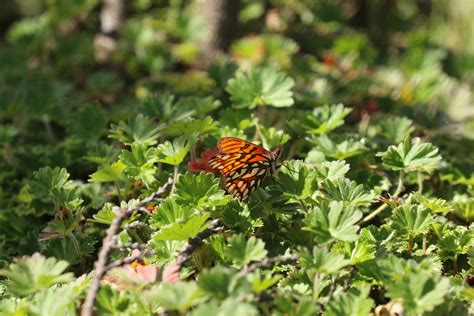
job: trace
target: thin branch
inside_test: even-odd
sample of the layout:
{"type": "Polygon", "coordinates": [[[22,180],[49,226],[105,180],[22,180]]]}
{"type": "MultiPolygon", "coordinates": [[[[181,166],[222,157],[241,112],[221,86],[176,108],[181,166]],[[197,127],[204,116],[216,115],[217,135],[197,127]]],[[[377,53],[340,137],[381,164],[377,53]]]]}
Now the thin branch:
{"type": "Polygon", "coordinates": [[[126,248],[135,249],[142,249],[143,247],[140,243],[136,242],[134,243],[126,243],[115,245],[112,247],[115,249],[122,249],[126,248]]]}
{"type": "Polygon", "coordinates": [[[418,172],[418,193],[422,194],[423,190],[423,176],[421,172],[418,172]]]}
{"type": "Polygon", "coordinates": [[[332,280],[332,281],[329,288],[328,297],[327,301],[331,301],[332,298],[334,294],[335,290],[337,286],[336,281],[336,279],[333,275],[332,280]]]}
{"type": "Polygon", "coordinates": [[[204,240],[212,235],[221,231],[224,229],[224,224],[220,220],[216,219],[216,220],[211,221],[207,229],[206,229],[200,233],[195,237],[190,239],[184,250],[179,253],[176,259],[176,263],[181,267],[188,261],[190,260],[193,252],[202,244],[204,240]]]}
{"type": "Polygon", "coordinates": [[[174,166],[173,177],[173,184],[172,186],[170,195],[173,195],[175,192],[176,186],[175,188],[176,183],[179,173],[178,174],[179,168],[178,170],[178,165],[176,165],[174,166]]]}
{"type": "Polygon", "coordinates": [[[257,262],[247,266],[239,272],[238,271],[237,276],[241,277],[246,275],[256,270],[257,269],[267,269],[272,268],[278,261],[282,264],[286,264],[295,263],[298,261],[298,257],[294,256],[288,256],[286,257],[268,257],[259,262],[257,262]]]}
{"type": "MultiPolygon", "coordinates": [[[[367,216],[361,220],[361,223],[365,223],[369,221],[383,211],[388,205],[389,204],[383,204],[380,206],[375,210],[367,216]]],[[[403,182],[403,176],[404,174],[402,170],[400,170],[399,177],[398,185],[396,189],[396,190],[392,196],[392,198],[397,198],[401,193],[404,187],[403,182]]]]}
{"type": "Polygon", "coordinates": [[[356,271],[356,267],[354,266],[352,266],[349,272],[348,278],[344,281],[343,291],[345,292],[349,289],[351,280],[352,280],[353,276],[354,276],[356,271]]]}
{"type": "Polygon", "coordinates": [[[140,253],[140,254],[135,255],[117,260],[116,260],[112,262],[106,266],[107,271],[108,271],[114,268],[119,267],[124,265],[129,264],[135,261],[144,259],[145,255],[144,253],[140,253]]]}
{"type": "MultiPolygon", "coordinates": [[[[95,264],[95,271],[92,278],[81,312],[81,316],[92,316],[94,304],[100,285],[101,280],[108,270],[109,266],[107,267],[108,257],[116,242],[116,236],[123,222],[129,215],[133,213],[136,208],[119,208],[116,215],[107,231],[106,237],[104,238],[101,249],[99,253],[98,259],[95,264]]],[[[154,200],[157,195],[163,194],[171,183],[173,179],[168,179],[168,181],[164,184],[155,192],[146,198],[140,201],[137,206],[138,208],[154,200]]]]}

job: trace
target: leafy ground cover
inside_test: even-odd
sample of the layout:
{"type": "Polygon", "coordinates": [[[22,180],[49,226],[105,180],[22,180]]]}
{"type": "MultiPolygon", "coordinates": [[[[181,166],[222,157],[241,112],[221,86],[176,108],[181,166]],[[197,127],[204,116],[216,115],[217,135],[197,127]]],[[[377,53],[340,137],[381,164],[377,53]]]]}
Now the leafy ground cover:
{"type": "MultiPolygon", "coordinates": [[[[98,0],[74,2],[44,1],[36,8],[17,10],[21,18],[8,25],[0,45],[0,169],[0,314],[5,315],[102,315],[371,315],[466,315],[474,313],[474,228],[474,139],[472,114],[474,50],[460,50],[450,41],[458,35],[455,24],[444,24],[443,32],[428,26],[438,18],[436,9],[454,15],[457,11],[447,3],[443,8],[433,4],[432,14],[426,17],[412,1],[401,1],[387,13],[387,20],[369,20],[361,24],[356,14],[337,1],[295,1],[291,6],[278,1],[241,3],[238,38],[205,69],[199,68],[203,21],[195,11],[195,3],[139,1],[131,4],[115,52],[104,62],[96,62],[94,40],[97,32],[98,0]],[[216,152],[217,141],[223,136],[241,137],[270,149],[283,145],[282,164],[276,177],[269,178],[243,202],[226,195],[208,161],[216,152]],[[452,32],[448,42],[439,40],[447,32],[452,32]]],[[[379,1],[370,5],[376,13],[383,9],[379,1]]]]}

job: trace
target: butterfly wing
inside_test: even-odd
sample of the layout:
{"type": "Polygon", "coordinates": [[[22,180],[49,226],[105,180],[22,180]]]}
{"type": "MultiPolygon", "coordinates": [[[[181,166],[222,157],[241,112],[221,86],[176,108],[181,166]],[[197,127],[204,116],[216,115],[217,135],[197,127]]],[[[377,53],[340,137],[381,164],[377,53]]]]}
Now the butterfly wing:
{"type": "Polygon", "coordinates": [[[254,189],[258,188],[261,182],[270,172],[270,170],[267,165],[263,165],[262,163],[255,163],[250,166],[244,167],[231,173],[224,178],[224,186],[227,192],[235,197],[239,198],[241,200],[245,200],[248,196],[254,189]]]}
{"type": "Polygon", "coordinates": [[[219,153],[224,154],[230,154],[237,153],[244,154],[263,155],[267,155],[271,154],[271,152],[262,147],[241,139],[233,137],[224,137],[219,140],[218,145],[219,153]]]}
{"type": "Polygon", "coordinates": [[[218,141],[219,154],[209,160],[209,164],[213,169],[218,171],[224,178],[224,185],[227,192],[242,200],[247,198],[251,191],[258,187],[260,183],[270,172],[271,168],[271,164],[274,158],[272,153],[264,148],[238,138],[228,137],[224,137],[218,141]]]}

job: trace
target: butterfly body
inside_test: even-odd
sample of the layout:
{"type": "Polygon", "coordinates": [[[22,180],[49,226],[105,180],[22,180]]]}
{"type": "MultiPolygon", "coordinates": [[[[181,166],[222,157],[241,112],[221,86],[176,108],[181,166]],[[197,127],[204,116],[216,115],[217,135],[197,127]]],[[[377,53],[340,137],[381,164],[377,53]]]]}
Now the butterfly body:
{"type": "Polygon", "coordinates": [[[226,192],[242,200],[246,199],[251,192],[258,187],[263,179],[269,175],[273,175],[280,165],[279,158],[281,151],[281,146],[274,151],[269,151],[262,147],[238,138],[228,137],[224,137],[219,140],[218,144],[219,154],[209,160],[209,165],[222,176],[226,192]]]}

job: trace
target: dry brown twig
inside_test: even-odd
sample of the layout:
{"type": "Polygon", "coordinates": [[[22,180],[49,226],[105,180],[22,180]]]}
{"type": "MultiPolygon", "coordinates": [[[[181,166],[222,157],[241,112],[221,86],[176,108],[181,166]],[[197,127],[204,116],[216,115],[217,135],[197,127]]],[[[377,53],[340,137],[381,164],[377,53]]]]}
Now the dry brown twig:
{"type": "Polygon", "coordinates": [[[208,228],[201,232],[195,237],[190,239],[188,243],[184,249],[177,255],[176,263],[181,267],[188,261],[191,259],[192,254],[203,242],[203,240],[218,232],[222,231],[224,228],[224,224],[220,220],[216,219],[209,223],[208,228]]]}
{"type": "MultiPolygon", "coordinates": [[[[99,253],[98,259],[95,264],[95,270],[81,311],[81,316],[92,316],[94,304],[100,286],[100,282],[103,277],[111,267],[111,265],[107,265],[108,257],[116,242],[116,237],[123,221],[135,211],[135,209],[147,204],[155,199],[155,197],[164,193],[169,185],[173,182],[171,178],[159,188],[159,189],[149,196],[142,200],[133,208],[120,208],[116,213],[116,215],[108,229],[106,236],[103,241],[101,249],[99,253]]],[[[122,264],[126,262],[123,260],[122,264]]],[[[128,258],[133,258],[133,256],[128,258]]]]}
{"type": "Polygon", "coordinates": [[[297,256],[288,256],[286,257],[270,257],[266,258],[259,262],[254,263],[246,267],[239,272],[238,271],[237,276],[244,276],[258,269],[265,269],[271,268],[278,262],[282,264],[286,264],[295,263],[299,260],[297,256]]]}

